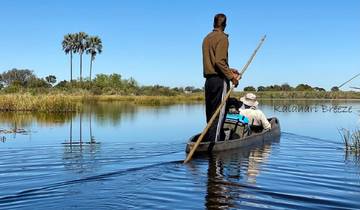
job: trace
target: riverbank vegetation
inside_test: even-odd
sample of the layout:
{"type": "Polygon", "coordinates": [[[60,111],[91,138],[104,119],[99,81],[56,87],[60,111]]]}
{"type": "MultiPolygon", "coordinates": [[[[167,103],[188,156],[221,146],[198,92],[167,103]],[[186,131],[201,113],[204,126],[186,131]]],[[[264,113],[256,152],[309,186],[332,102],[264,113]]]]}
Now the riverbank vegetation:
{"type": "MultiPolygon", "coordinates": [[[[111,74],[97,74],[93,78],[93,64],[98,55],[103,52],[103,44],[101,38],[95,35],[90,35],[84,32],[67,33],[61,41],[61,48],[69,59],[70,74],[68,80],[59,81],[55,75],[49,75],[42,78],[37,76],[32,70],[26,69],[13,69],[5,71],[0,74],[0,111],[6,112],[13,111],[61,112],[72,112],[79,111],[84,103],[90,102],[93,103],[105,101],[114,101],[127,102],[135,104],[150,105],[159,105],[181,103],[195,103],[204,101],[204,93],[203,88],[197,88],[192,86],[184,87],[168,87],[160,85],[141,85],[133,78],[124,78],[119,74],[115,73],[111,74]],[[79,63],[79,78],[73,78],[73,63],[74,55],[78,55],[79,63]],[[83,78],[83,56],[88,54],[89,62],[89,75],[83,78]]],[[[334,86],[328,91],[320,87],[312,87],[307,84],[300,84],[294,87],[287,84],[280,85],[260,86],[256,88],[252,86],[245,87],[242,91],[234,92],[233,96],[238,98],[244,95],[244,92],[255,92],[259,99],[282,99],[286,100],[293,99],[360,99],[360,92],[350,91],[340,91],[338,87],[334,86]]]]}
{"type": "MultiPolygon", "coordinates": [[[[263,86],[259,86],[256,88],[252,86],[248,86],[244,88],[244,91],[256,91],[260,92],[267,91],[307,91],[316,91],[323,92],[327,91],[323,88],[317,87],[313,87],[307,84],[300,84],[295,87],[293,87],[286,83],[285,83],[281,85],[277,85],[263,86]]],[[[334,91],[338,91],[338,88],[334,87],[330,90],[334,91]]]]}
{"type": "Polygon", "coordinates": [[[294,87],[290,86],[290,85],[286,83],[281,85],[260,86],[256,88],[252,86],[248,86],[243,89],[243,91],[248,92],[256,92],[257,96],[262,99],[360,99],[360,91],[342,91],[336,86],[334,86],[328,91],[321,87],[313,87],[307,84],[300,84],[294,87]]]}
{"type": "Polygon", "coordinates": [[[74,112],[80,110],[80,104],[75,102],[74,100],[70,100],[65,96],[61,94],[52,95],[46,94],[48,95],[40,95],[20,94],[16,94],[8,95],[10,94],[0,95],[0,111],[4,112],[19,111],[26,111],[49,112],[74,112]]]}
{"type": "MultiPolygon", "coordinates": [[[[360,100],[360,92],[358,91],[261,91],[259,92],[254,92],[257,96],[260,99],[281,100],[335,100],[354,100],[352,99],[360,100]]],[[[244,94],[243,92],[236,92],[235,94],[236,96],[240,96],[244,94]]]]}
{"type": "MultiPolygon", "coordinates": [[[[126,79],[122,78],[120,74],[97,74],[92,80],[88,77],[78,80],[69,81],[65,80],[58,82],[55,75],[49,75],[43,78],[37,77],[34,72],[28,69],[11,69],[0,74],[0,111],[25,111],[58,112],[69,112],[78,111],[83,103],[89,102],[114,101],[122,101],[136,104],[151,105],[157,105],[181,103],[200,102],[204,102],[204,94],[203,89],[192,87],[169,87],[158,85],[142,86],[133,78],[126,79]]],[[[314,88],[308,85],[301,84],[293,88],[286,84],[281,86],[273,85],[273,86],[253,88],[247,87],[242,91],[233,92],[233,96],[238,98],[244,95],[244,92],[255,92],[259,99],[282,99],[286,100],[293,99],[360,99],[360,92],[352,91],[326,91],[321,88],[316,87],[314,88]]]]}
{"type": "Polygon", "coordinates": [[[117,101],[130,103],[138,105],[166,105],[184,103],[199,103],[203,102],[203,96],[197,94],[169,96],[139,96],[105,95],[77,94],[79,95],[49,94],[33,95],[25,93],[26,94],[0,94],[0,112],[24,111],[45,112],[74,112],[82,110],[82,105],[86,103],[109,102],[117,101]]]}

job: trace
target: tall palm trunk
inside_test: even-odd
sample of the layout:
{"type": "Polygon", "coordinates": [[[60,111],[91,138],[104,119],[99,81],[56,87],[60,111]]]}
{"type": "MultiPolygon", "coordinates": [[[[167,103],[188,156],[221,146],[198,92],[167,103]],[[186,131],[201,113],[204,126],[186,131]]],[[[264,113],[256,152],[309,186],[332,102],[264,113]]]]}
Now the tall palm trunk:
{"type": "Polygon", "coordinates": [[[93,58],[91,55],[90,66],[90,81],[92,81],[92,68],[93,58]]]}
{"type": "Polygon", "coordinates": [[[72,58],[73,60],[72,50],[70,53],[70,81],[71,83],[73,79],[72,76],[72,58]]]}
{"type": "Polygon", "coordinates": [[[83,52],[80,52],[80,82],[82,82],[82,58],[83,52]]]}

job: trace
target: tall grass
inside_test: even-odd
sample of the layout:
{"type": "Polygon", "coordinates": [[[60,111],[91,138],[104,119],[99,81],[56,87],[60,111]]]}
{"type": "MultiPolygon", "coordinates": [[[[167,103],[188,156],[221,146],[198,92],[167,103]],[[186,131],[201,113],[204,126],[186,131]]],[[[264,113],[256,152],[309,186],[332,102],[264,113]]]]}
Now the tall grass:
{"type": "Polygon", "coordinates": [[[202,94],[187,94],[175,96],[132,96],[110,95],[99,95],[83,94],[79,95],[49,94],[38,95],[24,94],[8,94],[4,95],[0,95],[0,111],[3,112],[22,111],[41,112],[75,112],[81,110],[84,104],[89,103],[117,101],[131,103],[139,105],[149,105],[153,106],[162,105],[167,105],[181,103],[192,103],[203,102],[204,98],[202,94]]]}
{"type": "Polygon", "coordinates": [[[343,141],[345,148],[346,152],[347,151],[355,152],[356,154],[360,153],[360,129],[356,129],[353,131],[347,130],[349,129],[340,129],[339,132],[343,141]]]}
{"type": "Polygon", "coordinates": [[[0,111],[4,112],[17,111],[54,112],[73,112],[78,111],[80,107],[79,104],[72,100],[69,100],[66,96],[62,95],[41,95],[19,94],[13,95],[0,95],[0,111]]]}
{"type": "MultiPolygon", "coordinates": [[[[51,91],[50,92],[34,93],[25,92],[12,94],[0,94],[0,111],[4,112],[15,111],[51,112],[74,112],[79,111],[84,103],[93,102],[112,101],[116,101],[132,103],[138,105],[147,105],[152,106],[178,104],[179,103],[204,103],[204,93],[200,92],[188,94],[166,95],[96,95],[84,90],[85,91],[73,92],[51,91]]],[[[259,99],[322,99],[360,99],[360,93],[354,92],[333,92],[299,91],[279,91],[275,92],[265,91],[263,92],[256,92],[259,99]]],[[[245,94],[245,92],[233,92],[232,97],[239,98],[245,94]]]]}
{"type": "Polygon", "coordinates": [[[113,101],[117,101],[128,102],[139,105],[167,105],[171,104],[188,103],[192,103],[203,102],[204,98],[203,94],[181,94],[183,95],[169,96],[132,96],[110,95],[85,95],[82,97],[82,101],[91,101],[95,102],[100,101],[104,101],[108,102],[113,101]]]}

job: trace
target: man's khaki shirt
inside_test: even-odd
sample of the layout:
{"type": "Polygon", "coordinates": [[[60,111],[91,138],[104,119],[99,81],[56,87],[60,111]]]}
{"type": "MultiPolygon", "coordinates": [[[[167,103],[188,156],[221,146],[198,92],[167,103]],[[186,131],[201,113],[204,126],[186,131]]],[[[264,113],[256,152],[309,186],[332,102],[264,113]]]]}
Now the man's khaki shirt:
{"type": "Polygon", "coordinates": [[[204,38],[202,47],[203,59],[203,73],[205,78],[214,75],[219,75],[225,77],[229,80],[233,79],[233,75],[229,67],[228,62],[228,48],[229,46],[228,35],[223,32],[223,30],[215,29],[204,38]]]}

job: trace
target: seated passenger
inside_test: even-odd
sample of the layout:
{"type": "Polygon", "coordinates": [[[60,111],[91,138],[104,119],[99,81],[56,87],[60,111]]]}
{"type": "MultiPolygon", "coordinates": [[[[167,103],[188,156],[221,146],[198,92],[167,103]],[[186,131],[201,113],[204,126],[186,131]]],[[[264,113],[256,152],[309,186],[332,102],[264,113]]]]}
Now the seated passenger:
{"type": "Polygon", "coordinates": [[[238,114],[239,112],[239,108],[244,104],[237,99],[232,97],[229,97],[226,103],[226,113],[234,114],[238,114]]]}
{"type": "Polygon", "coordinates": [[[240,109],[239,108],[239,113],[245,116],[249,119],[249,124],[256,127],[259,126],[263,128],[265,130],[271,129],[271,125],[267,119],[265,115],[261,110],[257,109],[258,103],[256,99],[256,95],[252,93],[247,93],[247,94],[239,99],[243,103],[240,109]]]}

